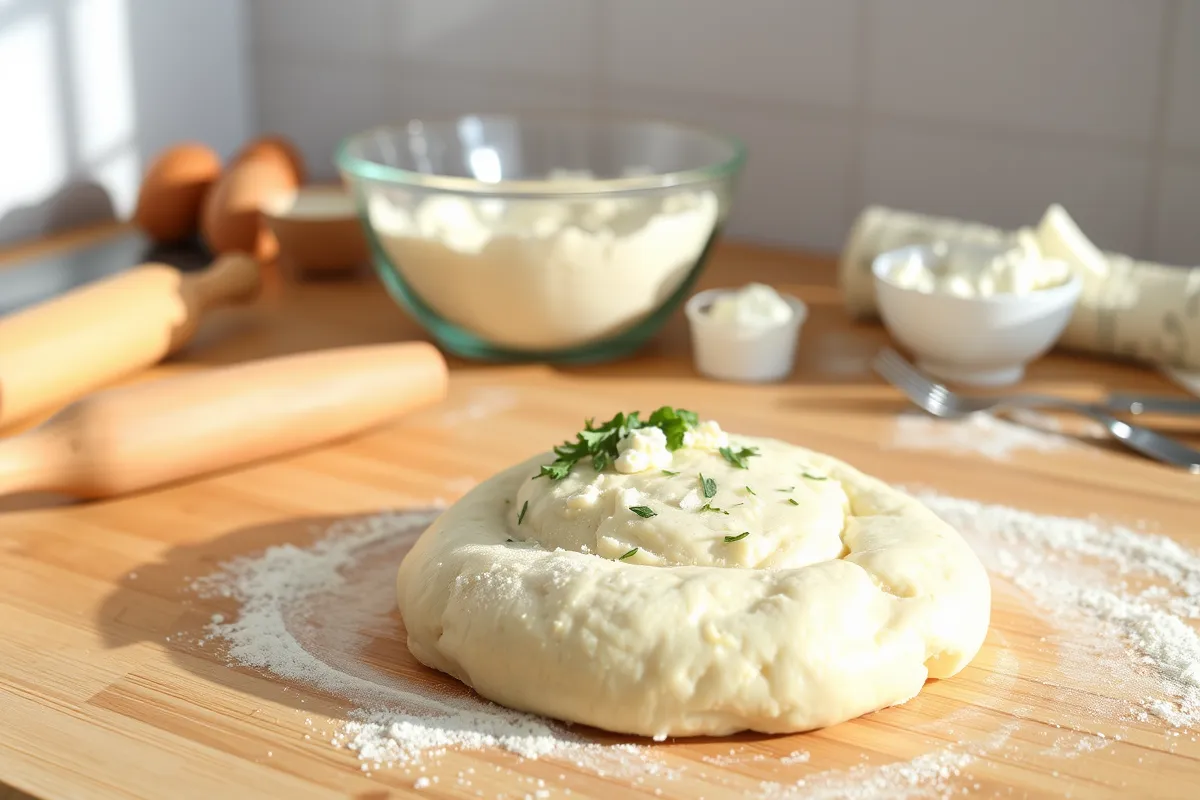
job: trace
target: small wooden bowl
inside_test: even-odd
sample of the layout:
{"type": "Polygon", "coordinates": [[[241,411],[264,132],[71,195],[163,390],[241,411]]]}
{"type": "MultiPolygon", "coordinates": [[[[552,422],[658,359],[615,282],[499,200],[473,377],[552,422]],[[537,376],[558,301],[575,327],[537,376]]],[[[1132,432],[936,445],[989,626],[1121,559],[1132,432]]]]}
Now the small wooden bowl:
{"type": "Polygon", "coordinates": [[[279,260],[283,269],[300,278],[337,276],[357,273],[369,258],[367,242],[352,199],[342,187],[313,186],[300,188],[295,193],[272,204],[263,212],[267,223],[279,242],[279,260]]]}

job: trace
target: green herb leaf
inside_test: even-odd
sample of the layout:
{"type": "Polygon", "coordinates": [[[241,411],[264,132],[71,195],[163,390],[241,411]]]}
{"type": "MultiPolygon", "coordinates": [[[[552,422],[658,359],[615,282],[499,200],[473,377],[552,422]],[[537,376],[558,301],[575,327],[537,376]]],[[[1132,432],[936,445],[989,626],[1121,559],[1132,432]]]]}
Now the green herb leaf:
{"type": "Polygon", "coordinates": [[[525,516],[528,510],[529,502],[525,501],[518,515],[518,525],[522,524],[524,516],[525,516]]]}
{"type": "Polygon", "coordinates": [[[794,491],[796,487],[794,486],[791,487],[776,489],[776,491],[785,493],[794,491]]]}
{"type": "Polygon", "coordinates": [[[745,491],[752,495],[756,496],[756,492],[749,486],[748,485],[744,487],[745,491]]]}
{"type": "Polygon", "coordinates": [[[608,468],[618,457],[618,443],[632,431],[647,427],[659,427],[666,437],[668,451],[681,447],[686,431],[697,424],[696,415],[686,410],[663,406],[651,414],[649,420],[643,421],[637,411],[626,413],[620,412],[606,422],[597,425],[594,419],[588,419],[583,429],[576,433],[574,441],[569,440],[553,448],[555,459],[551,464],[543,465],[537,477],[547,477],[553,480],[560,480],[566,477],[578,462],[590,457],[593,469],[600,472],[608,468]]]}
{"type": "Polygon", "coordinates": [[[695,428],[699,423],[698,415],[694,412],[683,409],[677,409],[677,417],[683,421],[689,428],[695,428]]]}
{"type": "Polygon", "coordinates": [[[735,467],[741,469],[748,469],[746,459],[750,457],[759,455],[758,449],[754,447],[742,448],[736,451],[727,446],[718,449],[721,455],[735,467]]]}
{"type": "Polygon", "coordinates": [[[800,505],[798,501],[793,498],[788,498],[788,502],[792,505],[794,506],[798,506],[800,505]]]}
{"type": "Polygon", "coordinates": [[[747,531],[735,536],[724,536],[724,543],[731,543],[739,541],[747,537],[751,532],[747,531]]]}
{"type": "Polygon", "coordinates": [[[714,497],[717,491],[716,481],[710,478],[705,478],[701,472],[699,478],[704,498],[709,499],[714,497]]]}
{"type": "Polygon", "coordinates": [[[802,473],[803,477],[810,480],[821,481],[828,480],[827,476],[813,474],[806,471],[802,473]]]}
{"type": "Polygon", "coordinates": [[[548,477],[552,480],[560,480],[565,478],[574,462],[567,462],[563,460],[557,460],[551,464],[542,466],[539,474],[535,478],[544,476],[548,477]]]}
{"type": "Polygon", "coordinates": [[[620,556],[618,560],[621,561],[625,560],[633,556],[638,553],[640,548],[635,547],[630,550],[624,554],[620,556]]]}
{"type": "Polygon", "coordinates": [[[650,518],[657,515],[654,510],[647,506],[632,506],[628,509],[642,518],[650,518]]]}
{"type": "Polygon", "coordinates": [[[666,470],[662,470],[662,474],[669,476],[676,476],[680,474],[680,473],[676,471],[666,470]]]}
{"type": "Polygon", "coordinates": [[[701,512],[711,512],[720,513],[728,516],[730,512],[727,511],[718,507],[713,506],[707,502],[705,505],[701,507],[698,511],[701,512]]]}
{"type": "Polygon", "coordinates": [[[738,507],[741,506],[745,505],[744,502],[740,502],[730,506],[730,508],[738,507]]]}

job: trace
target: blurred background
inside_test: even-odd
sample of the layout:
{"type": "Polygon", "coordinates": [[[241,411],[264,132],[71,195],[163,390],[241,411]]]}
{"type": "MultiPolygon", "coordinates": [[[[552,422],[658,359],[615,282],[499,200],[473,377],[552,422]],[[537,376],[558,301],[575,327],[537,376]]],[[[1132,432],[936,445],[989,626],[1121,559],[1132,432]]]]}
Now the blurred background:
{"type": "Polygon", "coordinates": [[[429,113],[565,107],[642,113],[694,122],[743,137],[751,152],[728,234],[739,238],[829,252],[838,250],[856,214],[873,202],[1011,227],[1034,223],[1051,202],[1063,203],[1099,246],[1145,258],[1195,265],[1200,248],[1200,0],[570,0],[0,0],[0,245],[110,215],[129,215],[144,166],[161,149],[182,139],[200,139],[227,157],[256,132],[280,132],[300,143],[316,178],[333,178],[332,151],[339,138],[373,124],[429,113]]]}

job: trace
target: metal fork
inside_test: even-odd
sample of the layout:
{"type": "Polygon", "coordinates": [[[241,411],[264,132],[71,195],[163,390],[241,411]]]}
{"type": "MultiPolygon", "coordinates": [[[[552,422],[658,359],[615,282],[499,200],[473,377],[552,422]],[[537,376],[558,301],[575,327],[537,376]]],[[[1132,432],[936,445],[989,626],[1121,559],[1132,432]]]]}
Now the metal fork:
{"type": "Polygon", "coordinates": [[[1108,415],[1095,406],[1047,395],[1025,394],[1002,397],[970,397],[958,395],[928,378],[899,354],[890,348],[884,348],[877,354],[872,363],[875,370],[887,381],[898,388],[919,407],[938,417],[955,418],[986,410],[997,411],[1025,408],[1054,408],[1072,411],[1089,417],[1104,427],[1111,436],[1132,450],[1155,460],[1200,474],[1200,452],[1176,440],[1141,426],[1131,425],[1108,415]]]}

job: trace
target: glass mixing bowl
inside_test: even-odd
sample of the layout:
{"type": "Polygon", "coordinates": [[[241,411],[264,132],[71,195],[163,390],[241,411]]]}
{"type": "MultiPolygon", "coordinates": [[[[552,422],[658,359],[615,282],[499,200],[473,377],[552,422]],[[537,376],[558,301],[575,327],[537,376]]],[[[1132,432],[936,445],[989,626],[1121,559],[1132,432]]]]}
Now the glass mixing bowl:
{"type": "Polygon", "coordinates": [[[732,138],[668,122],[621,120],[598,115],[543,115],[519,114],[417,120],[371,129],[343,140],[335,157],[339,169],[354,198],[371,247],[374,264],[388,290],[447,350],[465,357],[494,360],[538,360],[575,363],[609,360],[632,352],[654,334],[690,291],[729,212],[735,183],[746,158],[743,144],[732,138]]]}

